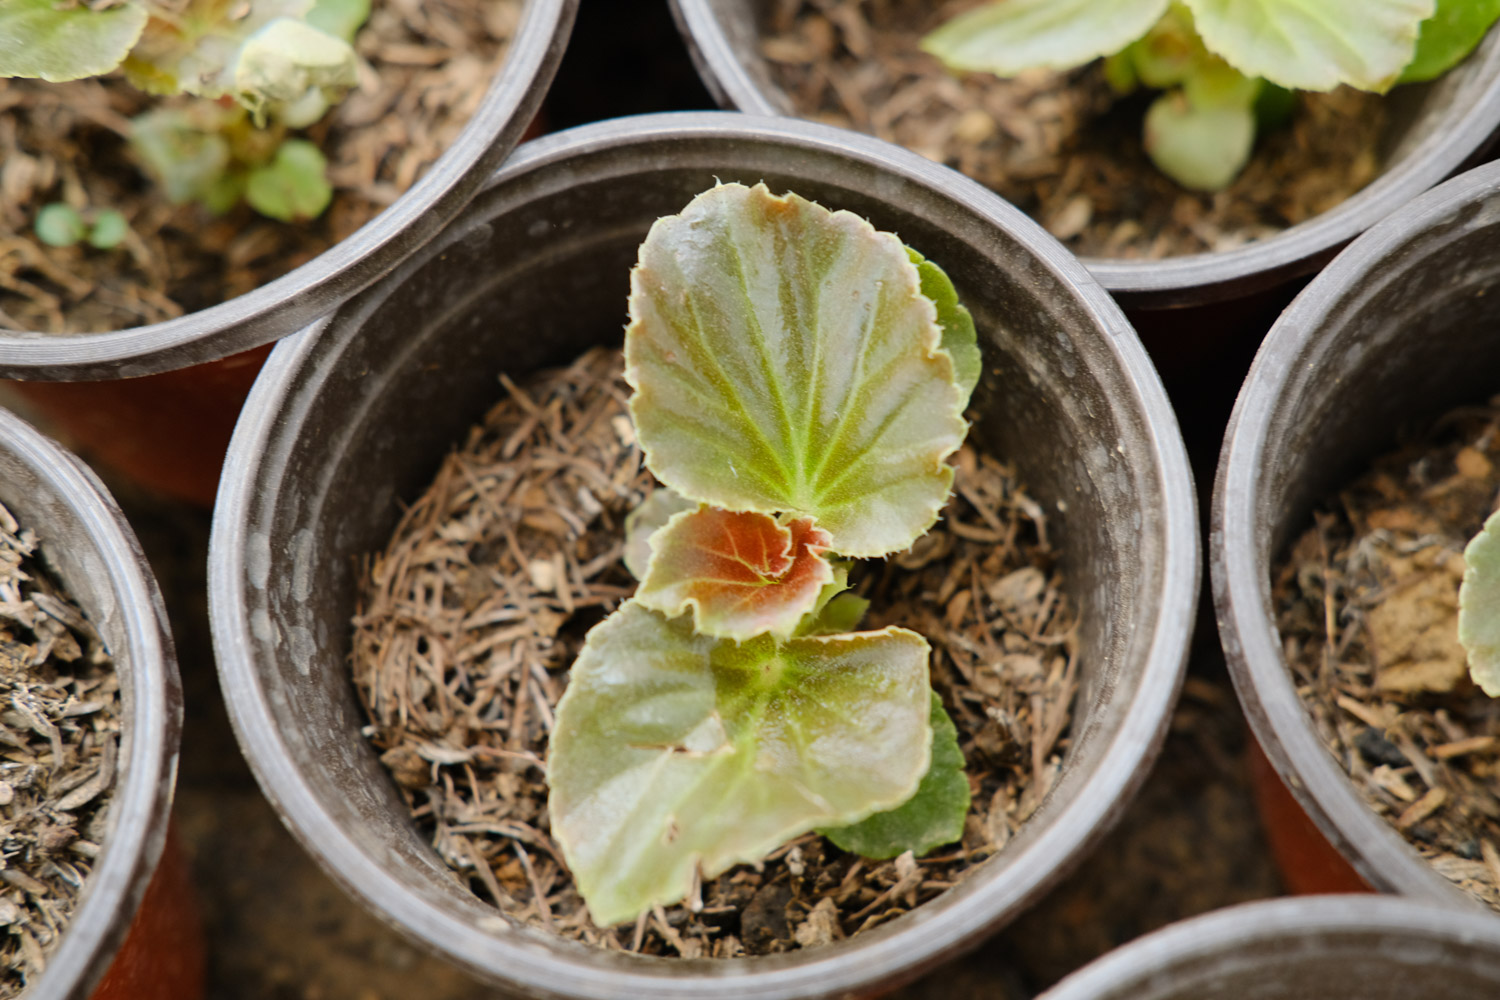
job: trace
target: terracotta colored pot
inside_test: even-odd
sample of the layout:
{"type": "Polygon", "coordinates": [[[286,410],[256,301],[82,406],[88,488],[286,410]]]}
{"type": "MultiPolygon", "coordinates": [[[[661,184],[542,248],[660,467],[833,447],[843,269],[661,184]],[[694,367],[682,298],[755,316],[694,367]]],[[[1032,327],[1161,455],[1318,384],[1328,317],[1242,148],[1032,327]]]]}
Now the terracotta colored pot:
{"type": "Polygon", "coordinates": [[[296,835],[330,873],[385,920],[489,982],[531,997],[834,997],[893,987],[970,946],[1044,894],[1116,820],[1159,748],[1182,675],[1198,584],[1196,514],[1183,446],[1155,374],[1118,308],[1073,257],[1015,209],[961,176],[874,139],[800,122],[718,112],[614,120],[546,137],[522,148],[450,231],[337,314],[278,346],[252,392],[227,460],[210,554],[210,603],[222,684],[237,733],[266,794],[296,835]],[[635,249],[656,217],[676,212],[717,179],[767,183],[867,217],[942,263],[976,316],[987,361],[970,442],[1013,460],[1038,501],[1055,507],[1065,577],[1085,612],[1079,631],[1081,685],[1065,767],[1047,800],[1002,851],[952,891],[855,940],[793,954],[719,961],[680,961],[596,951],[513,926],[459,883],[413,826],[392,782],[364,739],[347,665],[358,556],[384,547],[405,501],[426,487],[445,453],[500,395],[495,378],[568,362],[588,346],[618,340],[635,249]]]}
{"type": "Polygon", "coordinates": [[[28,986],[27,1000],[79,1000],[87,996],[113,1000],[107,988],[136,1000],[198,1000],[202,995],[202,941],[190,890],[175,852],[159,867],[167,837],[181,725],[182,699],[169,628],[159,592],[136,539],[111,497],[84,464],[11,414],[0,409],[0,502],[41,539],[42,557],[108,645],[120,680],[123,710],[121,755],[109,810],[109,830],[82,897],[40,980],[28,986]]]}

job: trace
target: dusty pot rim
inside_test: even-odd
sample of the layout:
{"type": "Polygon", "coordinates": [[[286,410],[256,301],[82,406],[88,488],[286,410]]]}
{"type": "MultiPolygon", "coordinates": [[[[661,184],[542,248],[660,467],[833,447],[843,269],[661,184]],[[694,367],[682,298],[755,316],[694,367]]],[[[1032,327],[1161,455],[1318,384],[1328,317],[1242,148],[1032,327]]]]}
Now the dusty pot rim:
{"type": "MultiPolygon", "coordinates": [[[[126,758],[121,759],[111,807],[111,832],[72,918],[42,978],[25,993],[30,1000],[83,1000],[101,977],[124,940],[163,851],[176,778],[183,705],[171,635],[161,594],[134,534],[109,492],[83,463],[9,411],[0,410],[0,461],[18,463],[40,482],[48,509],[79,525],[83,541],[92,551],[89,570],[106,579],[127,649],[112,651],[123,681],[126,758]]],[[[49,528],[32,523],[45,549],[55,550],[64,541],[48,536],[49,528]]]]}
{"type": "Polygon", "coordinates": [[[1473,169],[1422,195],[1352,242],[1292,303],[1268,333],[1243,385],[1226,432],[1213,495],[1209,544],[1210,569],[1220,636],[1236,691],[1261,747],[1303,809],[1367,882],[1378,889],[1484,909],[1435,870],[1385,821],[1370,808],[1322,743],[1284,664],[1270,597],[1271,566],[1259,555],[1273,509],[1263,482],[1280,398],[1300,377],[1330,355],[1337,314],[1355,298],[1372,269],[1440,220],[1451,219],[1483,199],[1500,197],[1500,162],[1473,169]]]}
{"type": "MultiPolygon", "coordinates": [[[[1268,238],[1226,251],[1140,261],[1082,256],[1083,263],[1103,286],[1130,308],[1160,308],[1203,305],[1236,298],[1279,285],[1286,280],[1313,272],[1339,248],[1402,205],[1474,161],[1500,127],[1500,33],[1491,32],[1489,43],[1474,55],[1483,59],[1490,81],[1452,127],[1429,136],[1398,165],[1332,209],[1268,238]]],[[[704,84],[720,104],[763,116],[787,113],[768,96],[736,56],[734,41],[715,12],[720,0],[670,0],[673,14],[704,84]]]]}
{"type": "MultiPolygon", "coordinates": [[[[1190,470],[1172,412],[1153,368],[1117,306],[1070,254],[1030,220],[979,186],[902,149],[875,140],[804,122],[723,112],[688,112],[598,122],[523,145],[491,181],[491,192],[531,177],[578,179],[582,157],[631,145],[659,151],[694,139],[722,143],[727,150],[764,142],[802,154],[877,166],[902,180],[927,185],[1025,242],[1042,266],[1066,277],[1124,377],[1131,380],[1162,491],[1163,571],[1148,652],[1128,718],[1107,744],[1113,750],[1054,819],[1056,835],[1033,845],[1027,864],[1010,865],[1014,878],[930,902],[905,919],[898,949],[876,931],[847,948],[724,962],[595,958],[563,961],[520,932],[499,940],[424,899],[416,899],[341,827],[296,765],[275,719],[275,702],[253,665],[254,622],[250,621],[245,555],[253,526],[251,513],[262,456],[291,447],[276,431],[317,387],[293,379],[344,312],[278,344],[246,404],[225,468],[210,546],[210,606],[223,687],[240,741],[268,796],[305,847],[336,880],[390,922],[492,983],[501,969],[535,995],[603,998],[630,995],[676,998],[705,996],[727,988],[746,998],[827,996],[907,978],[974,940],[999,918],[1034,900],[1100,836],[1138,786],[1160,745],[1183,672],[1199,582],[1198,533],[1190,470]],[[662,962],[694,973],[694,978],[657,974],[662,962]]],[[[363,298],[346,308],[352,317],[363,298]]]]}
{"type": "Polygon", "coordinates": [[[392,269],[440,230],[464,206],[518,142],[538,110],[562,56],[580,0],[526,0],[524,14],[500,70],[470,120],[451,145],[415,184],[354,234],[285,275],[231,300],[163,322],[124,329],[73,335],[0,331],[0,377],[42,380],[113,379],[153,374],[215,360],[271,342],[316,320],[392,269]]]}
{"type": "Polygon", "coordinates": [[[1069,975],[1040,996],[1037,1000],[1086,1000],[1133,995],[1124,991],[1141,989],[1170,978],[1176,970],[1232,961],[1234,951],[1249,945],[1278,943],[1301,949],[1338,936],[1380,934],[1411,938],[1414,953],[1420,955],[1432,943],[1460,942],[1485,949],[1500,965],[1500,928],[1476,924],[1467,910],[1407,898],[1361,894],[1290,897],[1243,903],[1173,923],[1111,951],[1069,975]]]}

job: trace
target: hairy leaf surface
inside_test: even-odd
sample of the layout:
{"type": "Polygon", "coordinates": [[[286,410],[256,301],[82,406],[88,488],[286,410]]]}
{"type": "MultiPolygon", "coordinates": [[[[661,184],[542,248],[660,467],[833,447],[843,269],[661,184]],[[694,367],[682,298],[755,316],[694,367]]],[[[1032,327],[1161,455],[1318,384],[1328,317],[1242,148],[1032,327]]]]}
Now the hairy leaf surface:
{"type": "Polygon", "coordinates": [[[1383,91],[1392,85],[1413,56],[1421,22],[1434,13],[1434,0],[1185,0],[1206,46],[1246,75],[1263,77],[1284,87],[1325,92],[1345,83],[1364,90],[1383,91]]]}
{"type": "Polygon", "coordinates": [[[635,597],[638,602],[671,618],[692,611],[698,631],[712,636],[743,641],[765,633],[783,637],[790,636],[804,616],[815,608],[825,587],[834,581],[833,565],[824,557],[830,538],[808,518],[796,518],[783,525],[769,515],[750,512],[732,512],[707,506],[677,514],[653,538],[650,568],[635,597]]]}
{"type": "Polygon", "coordinates": [[[982,360],[977,341],[977,332],[971,313],[961,304],[952,281],[940,267],[913,249],[906,247],[909,258],[918,271],[921,293],[933,302],[942,331],[941,347],[953,358],[956,385],[960,388],[962,399],[960,409],[965,407],[982,373],[982,360]]]}
{"type": "Polygon", "coordinates": [[[53,0],[0,0],[0,77],[39,78],[56,83],[104,74],[120,65],[140,37],[149,17],[143,4],[136,1],[97,11],[82,4],[68,6],[53,0]]]}
{"type": "Polygon", "coordinates": [[[943,460],[959,446],[966,431],[953,359],[943,347],[935,306],[920,294],[920,278],[900,241],[849,212],[830,212],[794,194],[776,198],[765,187],[724,184],[699,195],[681,214],[657,220],[642,247],[633,273],[626,344],[626,379],[635,389],[630,408],[648,465],[660,480],[684,496],[727,509],[811,516],[832,538],[832,551],[851,556],[876,556],[904,549],[931,526],[947,496],[953,472],[943,460]]]}
{"type": "Polygon", "coordinates": [[[957,728],[935,692],[931,692],[930,724],[932,728],[931,763],[913,797],[894,809],[874,814],[856,824],[817,831],[843,850],[873,859],[893,858],[909,850],[918,856],[961,839],[970,803],[970,787],[964,772],[965,761],[958,743],[957,728]]]}
{"type": "Polygon", "coordinates": [[[923,49],[935,55],[951,68],[1011,76],[1031,68],[1069,69],[1117,52],[1146,33],[1168,9],[1168,0],[996,0],[951,19],[921,40],[923,49]]]}
{"type": "Polygon", "coordinates": [[[1474,681],[1491,697],[1500,697],[1500,513],[1491,515],[1481,530],[1468,544],[1464,553],[1466,567],[1459,593],[1458,633],[1460,641],[1467,650],[1470,673],[1474,681]]]}
{"type": "Polygon", "coordinates": [[[741,645],[696,634],[688,617],[669,620],[631,601],[591,631],[558,707],[548,766],[551,827],[596,923],[603,927],[633,918],[653,905],[679,901],[690,889],[696,868],[709,879],[736,863],[757,861],[780,843],[816,827],[851,823],[909,799],[928,768],[931,738],[926,640],[897,628],[844,636],[777,641],[766,636],[741,645]]]}
{"type": "Polygon", "coordinates": [[[1415,55],[1402,72],[1400,83],[1419,82],[1433,79],[1450,69],[1470,53],[1500,16],[1500,0],[1437,0],[1435,13],[1421,24],[1415,55]]]}
{"type": "Polygon", "coordinates": [[[625,544],[623,560],[627,568],[637,580],[645,579],[651,558],[651,539],[676,513],[696,509],[699,505],[664,487],[659,487],[646,496],[639,505],[627,515],[625,523],[625,544]]]}

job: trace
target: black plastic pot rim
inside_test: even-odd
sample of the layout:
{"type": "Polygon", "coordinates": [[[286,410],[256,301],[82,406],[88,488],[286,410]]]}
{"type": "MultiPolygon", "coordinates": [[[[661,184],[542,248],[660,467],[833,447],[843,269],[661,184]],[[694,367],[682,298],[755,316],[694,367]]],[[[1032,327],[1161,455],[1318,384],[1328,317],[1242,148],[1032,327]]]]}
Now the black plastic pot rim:
{"type": "Polygon", "coordinates": [[[1192,526],[1168,533],[1156,634],[1128,719],[1116,736],[1106,762],[1064,808],[1055,837],[1030,845],[1033,855],[1004,886],[973,879],[907,915],[896,930],[878,927],[850,943],[786,955],[727,960],[691,960],[618,956],[578,945],[566,962],[548,951],[538,932],[512,927],[500,938],[490,928],[467,924],[403,886],[333,820],[296,766],[280,734],[272,702],[237,648],[250,634],[243,554],[247,549],[246,521],[256,494],[256,471],[282,414],[294,405],[290,382],[332,317],[278,343],[250,394],[225,463],[213,525],[209,580],[211,617],[224,692],[237,736],[266,794],[303,845],[339,883],[379,914],[402,913],[405,931],[487,980],[498,966],[532,995],[598,998],[637,996],[669,1000],[730,995],[755,1000],[842,995],[888,980],[900,982],[966,947],[992,928],[997,912],[1013,912],[1038,898],[1108,830],[1113,810],[1135,793],[1159,750],[1183,674],[1200,578],[1196,511],[1191,472],[1172,411],[1153,367],[1117,305],[1065,249],[1022,213],[969,179],[880,140],[792,119],[709,111],[659,114],[610,120],[551,135],[524,144],[490,180],[491,189],[534,172],[556,183],[569,176],[569,160],[608,147],[708,138],[749,144],[761,141],[838,153],[935,187],[1024,239],[1041,263],[1076,286],[1080,299],[1141,396],[1142,411],[1153,427],[1165,503],[1160,513],[1166,524],[1192,526]]]}
{"type": "MultiPolygon", "coordinates": [[[[1082,257],[1085,267],[1127,308],[1155,309],[1203,305],[1241,297],[1277,286],[1285,281],[1314,271],[1348,242],[1392,211],[1460,170],[1475,157],[1500,126],[1500,74],[1498,70],[1480,98],[1474,101],[1454,126],[1428,138],[1401,163],[1334,208],[1268,238],[1230,250],[1150,260],[1082,257]]],[[[744,69],[712,8],[712,0],[669,0],[701,76],[716,99],[750,113],[776,116],[779,112],[744,69]]]]}
{"type": "Polygon", "coordinates": [[[1175,923],[1122,946],[1072,974],[1040,996],[1037,1000],[1093,1000],[1101,996],[1124,996],[1123,990],[1172,981],[1173,970],[1206,964],[1260,944],[1277,943],[1315,949],[1319,940],[1338,935],[1387,935],[1410,938],[1413,950],[1418,952],[1433,942],[1464,942],[1500,954],[1500,932],[1493,927],[1477,925],[1467,911],[1419,900],[1361,894],[1295,897],[1244,903],[1175,923]]]}
{"type": "Polygon", "coordinates": [[[1375,888],[1482,910],[1486,909],[1429,866],[1388,823],[1369,807],[1321,741],[1286,669],[1271,607],[1269,567],[1258,565],[1261,481],[1275,405],[1290,384],[1316,368],[1329,349],[1326,342],[1310,338],[1347,298],[1360,292],[1362,280],[1373,268],[1437,219],[1454,216],[1483,194],[1500,199],[1500,162],[1469,171],[1420,196],[1357,239],[1303,290],[1268,333],[1240,392],[1226,432],[1213,497],[1209,550],[1212,584],[1221,640],[1239,698],[1265,754],[1317,826],[1375,888]]]}
{"type": "MultiPolygon", "coordinates": [[[[86,542],[98,553],[98,568],[114,598],[130,666],[122,730],[122,754],[110,805],[110,833],[57,949],[51,953],[45,973],[25,994],[28,1000],[85,1000],[123,942],[162,853],[177,771],[182,700],[172,643],[162,598],[133,534],[104,487],[83,463],[12,414],[0,408],[0,446],[55,489],[61,505],[82,523],[86,542]]],[[[42,536],[43,551],[70,541],[42,536]]],[[[114,649],[117,666],[127,658],[114,649]]]]}
{"type": "Polygon", "coordinates": [[[120,330],[79,334],[0,331],[0,377],[28,380],[68,381],[138,377],[215,360],[271,342],[295,331],[329,312],[390,270],[452,220],[517,143],[538,110],[564,50],[580,0],[526,0],[525,11],[500,70],[475,113],[446,152],[405,193],[352,235],[294,270],[254,290],[217,305],[162,322],[120,330]]]}

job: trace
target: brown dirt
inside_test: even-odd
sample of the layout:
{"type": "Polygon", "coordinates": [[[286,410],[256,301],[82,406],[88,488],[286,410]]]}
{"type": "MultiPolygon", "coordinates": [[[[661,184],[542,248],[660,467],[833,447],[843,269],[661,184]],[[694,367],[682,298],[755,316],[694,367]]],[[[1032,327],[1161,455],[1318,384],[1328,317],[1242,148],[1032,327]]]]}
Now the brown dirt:
{"type": "Polygon", "coordinates": [[[1188,192],[1160,173],[1145,155],[1140,137],[1145,98],[1116,99],[1096,65],[1069,72],[1031,71],[1009,80],[982,73],[954,74],[917,47],[922,36],[977,0],[933,4],[930,0],[777,0],[761,47],[775,78],[804,117],[874,134],[969,174],[1034,217],[1078,254],[1119,258],[1155,258],[1227,249],[1266,237],[1330,209],[1367,184],[1379,171],[1375,148],[1385,121],[1379,97],[1346,88],[1327,94],[1304,94],[1290,126],[1262,135],[1250,164],[1229,189],[1211,195],[1188,192]]]}
{"type": "Polygon", "coordinates": [[[356,47],[366,63],[358,89],[308,132],[327,155],[336,196],[321,218],[298,226],[261,217],[242,205],[217,220],[195,205],[171,206],[137,168],[126,143],[130,117],[145,109],[148,99],[117,75],[65,84],[0,79],[0,329],[70,332],[103,331],[153,323],[212,306],[271,281],[341,241],[396,199],[447,149],[479,103],[503,56],[520,14],[520,0],[382,0],[357,38],[356,47]],[[39,207],[60,200],[80,209],[113,207],[123,213],[131,224],[131,235],[115,250],[49,247],[36,239],[31,226],[39,207]]]}
{"type": "Polygon", "coordinates": [[[1458,410],[1439,421],[1432,433],[1377,460],[1370,471],[1341,492],[1291,550],[1275,578],[1273,591],[1289,663],[1323,740],[1374,810],[1388,820],[1438,871],[1481,900],[1500,910],[1500,701],[1486,697],[1468,678],[1464,649],[1457,643],[1457,594],[1463,571],[1462,550],[1496,505],[1500,482],[1500,401],[1489,406],[1458,410]]]}
{"type": "Polygon", "coordinates": [[[621,563],[623,518],[652,486],[628,421],[619,353],[599,350],[510,392],[447,460],[432,487],[408,512],[386,552],[373,561],[356,626],[353,677],[372,719],[372,740],[439,854],[512,918],[607,948],[689,956],[729,957],[825,943],[876,926],[941,893],[1002,847],[1044,798],[1061,768],[1077,675],[1070,610],[1059,589],[1045,518],[1005,466],[966,447],[957,457],[956,495],[938,526],[908,552],[866,569],[856,587],[873,601],[870,628],[900,622],[933,642],[932,682],[957,723],[974,796],[962,843],[923,858],[876,862],[849,856],[811,833],[777,849],[762,865],[737,867],[701,887],[701,911],[682,905],[658,909],[631,928],[594,927],[547,831],[543,761],[555,706],[587,629],[632,592],[635,584],[621,563]]]}

